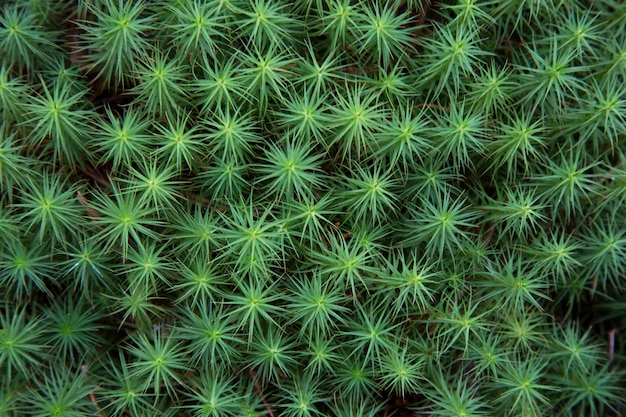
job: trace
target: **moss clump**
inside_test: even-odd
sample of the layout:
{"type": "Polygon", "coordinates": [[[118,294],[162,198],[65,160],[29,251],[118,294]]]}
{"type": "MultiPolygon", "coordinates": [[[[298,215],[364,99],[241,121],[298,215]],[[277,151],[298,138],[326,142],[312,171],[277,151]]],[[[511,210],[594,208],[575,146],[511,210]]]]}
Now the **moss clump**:
{"type": "Polygon", "coordinates": [[[503,1],[197,0],[127,1],[115,0],[15,0],[2,2],[0,17],[0,416],[392,416],[616,416],[625,414],[626,203],[626,7],[617,1],[507,0],[503,1]]]}

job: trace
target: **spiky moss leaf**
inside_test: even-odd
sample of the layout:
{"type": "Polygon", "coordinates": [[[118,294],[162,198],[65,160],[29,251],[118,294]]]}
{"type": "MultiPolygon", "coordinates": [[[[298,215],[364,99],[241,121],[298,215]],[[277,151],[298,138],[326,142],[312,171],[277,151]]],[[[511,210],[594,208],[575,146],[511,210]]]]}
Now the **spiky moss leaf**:
{"type": "Polygon", "coordinates": [[[156,117],[162,117],[173,114],[186,104],[187,98],[183,87],[187,82],[189,67],[175,60],[169,59],[163,54],[157,53],[153,56],[146,57],[136,70],[135,75],[135,85],[129,92],[135,95],[134,102],[143,104],[148,112],[156,117]]]}
{"type": "Polygon", "coordinates": [[[26,106],[26,100],[30,94],[28,85],[23,77],[15,76],[12,71],[10,65],[3,63],[0,67],[0,113],[6,130],[14,123],[18,124],[24,121],[24,114],[26,106]]]}
{"type": "Polygon", "coordinates": [[[145,112],[137,108],[128,108],[121,116],[114,113],[110,107],[106,107],[105,112],[108,120],[98,120],[93,122],[98,124],[94,129],[94,134],[90,139],[91,148],[97,153],[101,154],[97,163],[102,164],[111,163],[114,172],[118,171],[123,165],[132,166],[132,161],[146,155],[154,142],[152,137],[147,130],[150,124],[145,112]]]}
{"type": "Polygon", "coordinates": [[[181,375],[187,368],[184,352],[176,342],[176,335],[165,335],[163,330],[159,330],[150,335],[139,333],[131,335],[131,340],[127,349],[134,361],[130,364],[131,371],[128,376],[142,380],[142,392],[150,390],[158,397],[164,390],[170,395],[175,395],[174,386],[182,383],[181,375]]]}
{"type": "Polygon", "coordinates": [[[25,309],[21,308],[15,310],[5,307],[0,316],[0,364],[3,368],[7,384],[11,384],[13,379],[19,377],[30,378],[37,367],[41,366],[46,357],[46,351],[43,321],[38,317],[28,315],[25,309]]]}
{"type": "Polygon", "coordinates": [[[121,253],[125,259],[131,244],[141,245],[143,238],[156,239],[158,234],[153,228],[161,223],[156,217],[156,209],[148,207],[141,203],[136,193],[122,193],[116,185],[112,184],[113,197],[111,197],[101,192],[94,196],[93,206],[97,214],[91,220],[101,228],[97,234],[99,240],[104,240],[106,249],[117,248],[121,253]]]}
{"type": "Polygon", "coordinates": [[[39,164],[37,160],[28,156],[24,156],[25,151],[25,147],[19,137],[16,133],[9,134],[0,129],[0,185],[1,189],[11,201],[16,188],[26,189],[33,177],[37,177],[37,170],[33,169],[39,164]]]}
{"type": "Polygon", "coordinates": [[[93,413],[96,407],[89,399],[89,394],[95,388],[84,376],[83,371],[79,369],[60,368],[50,370],[43,375],[41,381],[31,388],[26,396],[25,400],[30,406],[29,414],[35,416],[41,417],[46,416],[62,416],[77,417],[93,413]]]}
{"type": "Polygon", "coordinates": [[[41,292],[51,295],[51,288],[55,281],[54,266],[49,253],[49,248],[39,243],[33,239],[13,237],[10,242],[6,244],[3,251],[0,255],[0,284],[6,289],[6,293],[18,300],[32,296],[35,292],[41,292]]]}
{"type": "Polygon", "coordinates": [[[27,136],[27,144],[34,149],[40,149],[51,150],[53,161],[57,163],[61,162],[74,166],[83,164],[82,160],[86,152],[86,133],[89,120],[93,119],[94,115],[93,111],[85,109],[84,99],[87,92],[81,91],[73,94],[68,85],[59,83],[49,88],[42,79],[41,88],[43,92],[31,97],[31,101],[26,107],[28,118],[25,122],[28,126],[31,133],[27,136]]]}
{"type": "Polygon", "coordinates": [[[267,150],[262,162],[255,167],[255,171],[260,175],[259,179],[261,183],[265,183],[269,193],[283,200],[289,201],[293,199],[304,200],[311,198],[314,191],[323,187],[325,178],[321,169],[321,155],[311,155],[311,144],[307,141],[291,141],[287,139],[284,145],[270,145],[267,150]]]}
{"type": "Polygon", "coordinates": [[[85,2],[88,19],[78,22],[84,33],[79,48],[85,52],[85,64],[97,74],[104,84],[116,90],[120,87],[124,88],[129,82],[141,59],[147,56],[151,48],[148,34],[154,27],[154,19],[145,13],[146,4],[142,1],[124,2],[111,0],[85,2]]]}
{"type": "Polygon", "coordinates": [[[19,199],[20,203],[14,205],[22,210],[22,214],[18,219],[27,226],[26,232],[33,228],[33,226],[38,225],[37,236],[40,242],[43,242],[44,238],[50,236],[60,242],[66,241],[67,233],[82,221],[82,211],[77,196],[78,186],[68,184],[57,175],[44,170],[42,177],[35,180],[29,179],[28,187],[22,191],[19,199]]]}
{"type": "Polygon", "coordinates": [[[195,0],[188,2],[180,2],[166,5],[163,15],[168,23],[167,30],[171,32],[168,37],[170,43],[177,47],[177,53],[181,56],[192,56],[193,58],[209,56],[215,58],[232,37],[226,30],[227,26],[223,15],[216,4],[195,0]]]}
{"type": "Polygon", "coordinates": [[[34,74],[37,67],[48,64],[58,51],[57,46],[50,38],[50,33],[37,20],[35,14],[17,4],[5,4],[0,15],[0,52],[3,62],[34,74]]]}
{"type": "Polygon", "coordinates": [[[60,357],[70,362],[77,361],[94,354],[103,343],[103,332],[105,330],[99,322],[103,319],[101,312],[91,308],[85,304],[84,300],[69,298],[65,303],[57,301],[50,305],[45,312],[45,322],[48,327],[47,332],[48,339],[51,343],[50,350],[60,353],[60,357]]]}

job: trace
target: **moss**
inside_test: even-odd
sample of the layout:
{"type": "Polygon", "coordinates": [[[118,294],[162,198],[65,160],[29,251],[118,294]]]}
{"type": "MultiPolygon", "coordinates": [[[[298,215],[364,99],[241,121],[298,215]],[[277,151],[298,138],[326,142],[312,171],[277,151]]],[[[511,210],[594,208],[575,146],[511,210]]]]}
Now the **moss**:
{"type": "Polygon", "coordinates": [[[617,416],[626,413],[625,343],[626,189],[626,81],[624,72],[625,8],[620,2],[575,0],[366,0],[160,0],[8,0],[0,11],[0,416],[370,416],[617,416]]]}

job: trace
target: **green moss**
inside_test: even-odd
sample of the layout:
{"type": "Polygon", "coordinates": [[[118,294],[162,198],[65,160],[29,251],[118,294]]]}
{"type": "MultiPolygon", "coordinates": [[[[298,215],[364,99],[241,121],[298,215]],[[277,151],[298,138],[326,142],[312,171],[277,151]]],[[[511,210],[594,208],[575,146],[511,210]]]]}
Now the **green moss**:
{"type": "Polygon", "coordinates": [[[6,0],[0,7],[0,416],[363,416],[617,416],[626,414],[626,280],[626,146],[626,7],[614,0],[363,0],[159,0],[6,0]]]}

